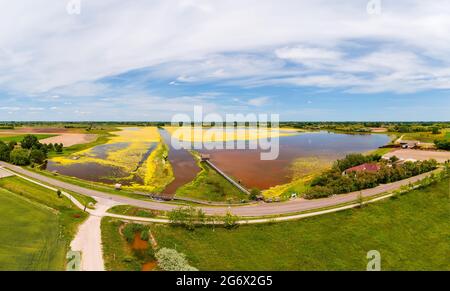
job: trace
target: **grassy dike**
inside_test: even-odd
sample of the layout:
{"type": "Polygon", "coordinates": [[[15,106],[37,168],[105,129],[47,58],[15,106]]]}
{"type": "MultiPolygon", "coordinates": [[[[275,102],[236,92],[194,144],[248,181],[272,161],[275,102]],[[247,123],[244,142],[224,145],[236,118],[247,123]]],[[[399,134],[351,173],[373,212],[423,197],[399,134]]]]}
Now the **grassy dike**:
{"type": "Polygon", "coordinates": [[[0,230],[0,270],[64,270],[66,261],[65,256],[71,242],[76,233],[78,225],[87,218],[87,214],[79,210],[65,197],[59,198],[55,192],[16,177],[0,178],[0,230]]]}
{"type": "MultiPolygon", "coordinates": [[[[378,250],[382,255],[382,270],[450,270],[450,193],[448,178],[443,181],[387,200],[356,209],[291,222],[244,226],[231,230],[218,227],[202,227],[190,232],[183,228],[167,225],[151,224],[150,229],[159,247],[175,248],[186,255],[190,264],[201,270],[365,270],[367,263],[366,255],[369,250],[378,250]]],[[[118,222],[113,219],[103,220],[104,239],[114,235],[115,241],[125,242],[118,230],[118,222]]],[[[117,264],[110,269],[120,270],[122,267],[117,264]]],[[[112,257],[106,249],[105,258],[112,257]]],[[[116,263],[121,261],[116,252],[116,263]]],[[[108,240],[105,245],[116,243],[108,240]]],[[[121,251],[120,245],[114,247],[121,251]]]]}
{"type": "Polygon", "coordinates": [[[215,202],[230,202],[239,203],[244,200],[245,201],[250,200],[247,194],[238,189],[208,165],[202,161],[201,163],[199,154],[195,152],[191,152],[201,170],[193,181],[180,187],[176,192],[176,197],[181,198],[189,198],[206,201],[215,202]]]}

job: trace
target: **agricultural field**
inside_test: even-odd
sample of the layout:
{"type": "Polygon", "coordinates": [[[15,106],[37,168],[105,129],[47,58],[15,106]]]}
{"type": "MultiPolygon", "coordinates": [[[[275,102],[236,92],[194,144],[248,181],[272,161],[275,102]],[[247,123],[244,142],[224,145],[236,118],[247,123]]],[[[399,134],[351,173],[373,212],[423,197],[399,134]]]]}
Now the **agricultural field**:
{"type": "Polygon", "coordinates": [[[426,143],[432,143],[436,140],[446,139],[450,139],[450,129],[442,129],[440,133],[438,134],[433,134],[430,132],[423,132],[405,133],[403,137],[403,140],[415,140],[426,143]]]}
{"type": "MultiPolygon", "coordinates": [[[[7,143],[12,141],[17,143],[21,142],[26,135],[27,134],[21,134],[5,133],[1,133],[0,131],[0,141],[6,142],[7,143]]],[[[55,137],[55,135],[51,134],[33,134],[40,140],[44,140],[50,138],[55,137]]]]}
{"type": "MultiPolygon", "coordinates": [[[[195,267],[201,270],[365,270],[367,264],[366,253],[371,250],[378,250],[382,255],[382,270],[450,270],[450,197],[448,180],[398,196],[388,200],[357,209],[291,222],[272,224],[245,226],[230,230],[218,227],[205,227],[190,231],[180,227],[153,224],[150,229],[159,247],[175,248],[180,252],[186,254],[189,262],[195,267]]],[[[114,225],[112,221],[104,221],[105,227],[109,226],[109,231],[117,232],[118,225],[114,225]]]]}
{"type": "Polygon", "coordinates": [[[70,242],[75,235],[78,225],[86,219],[86,214],[80,211],[66,198],[58,198],[56,193],[16,177],[0,178],[0,229],[0,269],[9,270],[64,270],[66,261],[65,255],[69,248],[70,242]]]}

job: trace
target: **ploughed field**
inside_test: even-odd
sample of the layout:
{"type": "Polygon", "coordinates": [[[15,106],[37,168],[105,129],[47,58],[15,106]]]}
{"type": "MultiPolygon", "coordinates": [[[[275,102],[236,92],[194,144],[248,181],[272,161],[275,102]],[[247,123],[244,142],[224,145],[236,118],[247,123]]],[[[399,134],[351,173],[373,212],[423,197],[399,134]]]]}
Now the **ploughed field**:
{"type": "Polygon", "coordinates": [[[367,152],[389,143],[389,136],[381,134],[368,134],[354,135],[323,132],[300,132],[294,129],[268,130],[253,129],[247,130],[242,128],[228,134],[222,135],[216,130],[182,128],[181,133],[177,128],[169,127],[162,129],[154,127],[125,127],[113,133],[112,137],[105,143],[64,156],[52,158],[45,167],[49,171],[90,181],[112,185],[119,183],[126,189],[149,193],[175,194],[181,197],[215,201],[239,201],[246,198],[240,191],[236,191],[227,181],[205,166],[201,161],[197,153],[210,154],[211,161],[228,175],[248,188],[258,188],[263,190],[280,185],[287,185],[326,168],[336,159],[355,152],[367,152]],[[248,149],[220,149],[227,143],[248,143],[257,141],[271,142],[272,150],[280,153],[275,160],[261,160],[261,153],[271,150],[248,149]],[[193,151],[175,146],[172,141],[186,142],[192,146],[193,151]]]}

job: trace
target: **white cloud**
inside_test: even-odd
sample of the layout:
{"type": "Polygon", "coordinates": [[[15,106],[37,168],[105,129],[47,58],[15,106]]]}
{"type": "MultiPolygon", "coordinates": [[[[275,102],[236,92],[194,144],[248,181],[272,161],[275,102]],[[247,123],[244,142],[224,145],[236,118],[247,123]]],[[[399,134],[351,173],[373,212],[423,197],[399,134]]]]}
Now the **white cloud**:
{"type": "Polygon", "coordinates": [[[244,85],[287,84],[300,86],[343,87],[351,91],[366,92],[384,91],[409,92],[420,90],[450,88],[450,17],[450,4],[447,0],[425,1],[383,1],[382,15],[367,15],[365,1],[355,0],[347,2],[286,0],[282,1],[268,0],[223,1],[191,0],[163,0],[157,1],[135,0],[132,4],[121,0],[98,1],[84,1],[80,15],[68,15],[61,0],[24,0],[3,2],[0,14],[0,27],[6,28],[0,34],[0,89],[34,94],[51,91],[56,95],[93,96],[104,93],[108,89],[94,81],[136,69],[149,67],[154,69],[152,75],[174,78],[173,85],[184,82],[198,82],[225,80],[244,85]],[[365,51],[358,51],[357,43],[364,43],[365,51]],[[286,62],[296,65],[286,67],[286,62]]]}
{"type": "Polygon", "coordinates": [[[270,99],[269,97],[257,97],[259,98],[255,98],[248,100],[248,104],[254,106],[262,106],[268,104],[268,103],[270,99]]]}

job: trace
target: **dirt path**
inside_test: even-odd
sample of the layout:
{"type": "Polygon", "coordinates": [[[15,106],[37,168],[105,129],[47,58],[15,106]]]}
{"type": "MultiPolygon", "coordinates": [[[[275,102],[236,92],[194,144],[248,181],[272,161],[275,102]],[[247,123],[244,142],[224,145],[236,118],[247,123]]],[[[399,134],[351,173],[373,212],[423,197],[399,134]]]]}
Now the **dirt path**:
{"type": "Polygon", "coordinates": [[[401,150],[397,150],[389,153],[384,156],[385,158],[389,158],[393,156],[406,160],[407,159],[421,160],[421,161],[425,160],[434,159],[440,163],[443,163],[449,160],[450,160],[450,151],[433,151],[419,150],[407,149],[403,149],[401,150]]]}

